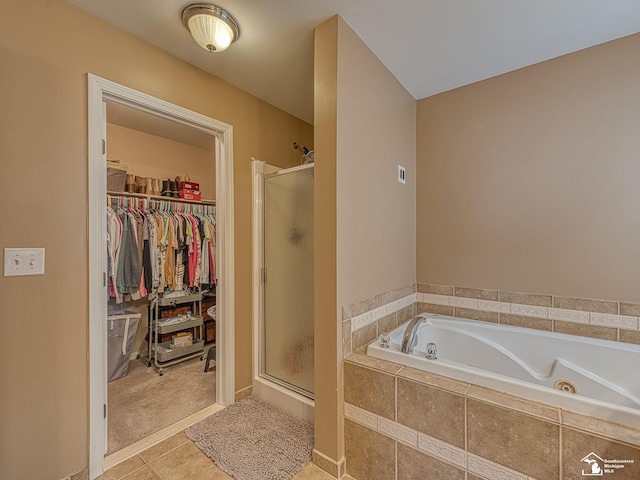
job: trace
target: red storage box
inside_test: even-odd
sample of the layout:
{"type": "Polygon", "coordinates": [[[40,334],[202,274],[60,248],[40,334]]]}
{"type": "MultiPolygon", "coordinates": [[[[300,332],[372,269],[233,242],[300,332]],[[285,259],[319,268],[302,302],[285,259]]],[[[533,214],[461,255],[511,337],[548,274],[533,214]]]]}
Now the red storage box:
{"type": "Polygon", "coordinates": [[[193,190],[185,189],[181,189],[179,193],[180,197],[186,200],[191,200],[200,201],[201,199],[201,193],[202,192],[193,190]]]}
{"type": "Polygon", "coordinates": [[[192,182],[190,181],[180,181],[179,184],[179,189],[181,190],[183,189],[188,190],[199,191],[199,183],[192,182]]]}

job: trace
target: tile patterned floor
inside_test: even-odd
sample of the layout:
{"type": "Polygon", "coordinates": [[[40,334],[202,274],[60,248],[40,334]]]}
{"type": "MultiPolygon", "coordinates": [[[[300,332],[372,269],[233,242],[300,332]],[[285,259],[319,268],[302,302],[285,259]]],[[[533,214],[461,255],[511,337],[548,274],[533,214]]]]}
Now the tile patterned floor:
{"type": "MultiPolygon", "coordinates": [[[[233,480],[233,478],[216,467],[212,460],[199,450],[195,445],[184,433],[181,432],[113,467],[100,476],[97,480],[233,480]]],[[[311,463],[309,463],[291,480],[331,480],[332,477],[311,463]]]]}

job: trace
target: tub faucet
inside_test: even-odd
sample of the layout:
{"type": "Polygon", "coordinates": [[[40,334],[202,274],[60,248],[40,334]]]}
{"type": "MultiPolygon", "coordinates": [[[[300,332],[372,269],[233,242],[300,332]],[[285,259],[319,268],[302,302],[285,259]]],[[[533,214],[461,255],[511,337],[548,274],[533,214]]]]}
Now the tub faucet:
{"type": "Polygon", "coordinates": [[[427,320],[421,316],[416,316],[409,322],[405,330],[402,341],[401,352],[408,354],[412,354],[415,346],[417,342],[417,333],[418,327],[427,320]]]}

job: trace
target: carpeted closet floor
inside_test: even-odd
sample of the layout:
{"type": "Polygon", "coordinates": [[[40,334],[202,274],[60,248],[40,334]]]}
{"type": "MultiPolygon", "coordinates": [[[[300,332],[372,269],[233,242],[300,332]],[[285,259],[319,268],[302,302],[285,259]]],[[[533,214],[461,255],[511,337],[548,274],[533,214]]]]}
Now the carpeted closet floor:
{"type": "Polygon", "coordinates": [[[214,403],[215,399],[215,370],[213,361],[208,372],[204,372],[205,362],[196,358],[165,368],[163,376],[159,376],[155,367],[145,367],[146,359],[134,360],[130,362],[128,375],[108,384],[108,455],[118,451],[214,403]]]}

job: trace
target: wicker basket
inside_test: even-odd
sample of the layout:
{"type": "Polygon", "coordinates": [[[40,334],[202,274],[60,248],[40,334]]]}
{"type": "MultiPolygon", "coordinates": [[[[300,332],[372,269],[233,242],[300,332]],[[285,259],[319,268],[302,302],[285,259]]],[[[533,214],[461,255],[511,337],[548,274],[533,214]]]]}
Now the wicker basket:
{"type": "Polygon", "coordinates": [[[120,169],[107,167],[107,190],[117,192],[123,192],[125,187],[127,171],[120,169]]]}

